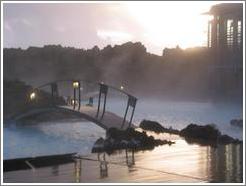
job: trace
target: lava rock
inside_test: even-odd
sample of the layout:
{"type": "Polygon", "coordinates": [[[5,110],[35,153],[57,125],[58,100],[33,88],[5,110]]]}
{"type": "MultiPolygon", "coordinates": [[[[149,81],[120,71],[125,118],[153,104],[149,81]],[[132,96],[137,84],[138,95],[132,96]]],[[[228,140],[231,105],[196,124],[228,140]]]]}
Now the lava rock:
{"type": "Polygon", "coordinates": [[[139,127],[145,130],[153,131],[157,133],[166,133],[175,134],[179,134],[179,130],[173,129],[170,127],[171,128],[166,128],[164,127],[159,123],[155,121],[148,120],[145,120],[141,121],[141,122],[139,127]]]}
{"type": "Polygon", "coordinates": [[[98,139],[97,140],[94,144],[92,150],[92,152],[103,152],[104,148],[104,144],[105,140],[101,137],[98,139]]]}
{"type": "Polygon", "coordinates": [[[159,123],[155,121],[145,120],[143,120],[140,124],[140,125],[139,127],[145,130],[148,130],[153,131],[157,133],[161,133],[163,131],[164,127],[159,123]]]}
{"type": "Polygon", "coordinates": [[[207,140],[211,140],[215,141],[221,135],[220,131],[213,126],[214,125],[209,124],[204,126],[200,126],[195,124],[190,124],[185,128],[180,131],[180,136],[193,138],[197,138],[207,140]]]}
{"type": "Polygon", "coordinates": [[[241,143],[243,142],[237,139],[235,139],[227,135],[222,135],[218,137],[218,143],[221,144],[230,144],[232,143],[237,144],[241,143]]]}
{"type": "Polygon", "coordinates": [[[210,145],[215,146],[218,144],[222,144],[224,145],[233,143],[236,144],[242,143],[242,141],[233,138],[227,135],[222,135],[221,132],[212,125],[210,124],[211,125],[200,126],[195,124],[191,124],[187,126],[187,127],[180,131],[180,136],[184,137],[187,142],[190,143],[197,143],[201,145],[210,145]]]}
{"type": "Polygon", "coordinates": [[[174,143],[174,142],[169,141],[165,140],[157,140],[152,136],[148,136],[145,131],[141,132],[137,131],[133,128],[129,128],[125,130],[120,130],[115,128],[111,128],[107,130],[106,134],[106,138],[105,140],[101,139],[101,138],[96,141],[92,149],[92,152],[100,152],[105,151],[109,153],[113,152],[114,150],[127,149],[125,148],[133,149],[137,150],[152,149],[156,146],[167,144],[170,145],[174,143]]]}

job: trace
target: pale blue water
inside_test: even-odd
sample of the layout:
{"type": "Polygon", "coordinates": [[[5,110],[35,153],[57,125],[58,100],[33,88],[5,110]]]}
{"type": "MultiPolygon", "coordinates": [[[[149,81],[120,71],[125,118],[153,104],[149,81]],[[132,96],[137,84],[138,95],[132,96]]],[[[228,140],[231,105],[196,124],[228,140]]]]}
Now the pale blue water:
{"type": "MultiPolygon", "coordinates": [[[[3,128],[3,153],[4,159],[23,157],[66,153],[77,152],[81,154],[87,154],[91,152],[91,147],[98,138],[105,135],[105,131],[96,125],[90,122],[68,121],[61,121],[63,122],[41,123],[30,126],[17,126],[14,124],[9,127],[3,128]]],[[[230,120],[236,118],[242,118],[242,110],[241,106],[237,105],[190,102],[159,101],[157,100],[147,100],[143,101],[140,99],[138,101],[134,117],[134,123],[138,125],[143,119],[158,121],[166,127],[172,126],[174,128],[181,129],[191,123],[203,124],[214,123],[224,134],[228,134],[236,138],[242,139],[242,129],[236,127],[230,126],[230,120]]],[[[109,100],[109,104],[107,106],[107,110],[112,111],[122,116],[124,115],[124,110],[126,106],[125,100],[109,100]]]]}

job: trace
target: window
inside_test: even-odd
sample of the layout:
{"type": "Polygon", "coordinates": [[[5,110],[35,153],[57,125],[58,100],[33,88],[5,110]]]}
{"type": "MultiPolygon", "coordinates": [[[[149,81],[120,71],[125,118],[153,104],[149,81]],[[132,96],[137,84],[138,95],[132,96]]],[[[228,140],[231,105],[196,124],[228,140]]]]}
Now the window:
{"type": "Polygon", "coordinates": [[[227,20],[226,31],[227,40],[226,38],[227,41],[227,44],[228,48],[232,48],[233,44],[233,20],[227,20]]]}
{"type": "Polygon", "coordinates": [[[219,31],[220,27],[219,29],[219,23],[217,23],[216,26],[216,42],[218,47],[220,40],[219,42],[220,38],[220,31],[219,33],[220,29],[219,31]]]}
{"type": "Polygon", "coordinates": [[[240,47],[242,43],[242,32],[241,21],[238,21],[237,24],[237,31],[238,29],[237,35],[237,39],[238,47],[240,47]]]}
{"type": "Polygon", "coordinates": [[[208,46],[209,48],[212,47],[212,26],[210,21],[208,24],[208,46]]]}

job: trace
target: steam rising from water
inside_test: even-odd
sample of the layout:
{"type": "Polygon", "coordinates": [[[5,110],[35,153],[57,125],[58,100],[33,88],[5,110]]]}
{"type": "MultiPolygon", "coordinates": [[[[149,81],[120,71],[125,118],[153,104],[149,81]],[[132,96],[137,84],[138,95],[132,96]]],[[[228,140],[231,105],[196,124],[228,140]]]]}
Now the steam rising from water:
{"type": "MultiPolygon", "coordinates": [[[[50,154],[58,154],[76,152],[84,155],[90,153],[94,142],[100,137],[105,137],[105,131],[95,124],[88,122],[72,122],[64,121],[62,122],[42,123],[30,126],[14,126],[4,128],[3,134],[3,149],[4,159],[45,155],[50,154]]],[[[236,118],[242,118],[242,108],[237,105],[232,105],[220,104],[216,105],[209,103],[187,102],[179,102],[151,100],[140,101],[139,99],[134,117],[134,123],[138,125],[143,119],[153,120],[159,122],[166,127],[181,129],[191,123],[204,124],[215,123],[218,128],[222,133],[227,134],[235,138],[242,139],[242,129],[230,125],[230,120],[236,118]]],[[[112,99],[108,101],[107,109],[122,116],[126,106],[124,100],[112,99]]]]}

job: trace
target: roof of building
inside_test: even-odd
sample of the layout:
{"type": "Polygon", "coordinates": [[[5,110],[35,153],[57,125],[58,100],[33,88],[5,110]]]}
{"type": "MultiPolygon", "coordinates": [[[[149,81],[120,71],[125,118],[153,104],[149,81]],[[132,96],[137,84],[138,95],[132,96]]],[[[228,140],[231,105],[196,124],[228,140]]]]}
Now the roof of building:
{"type": "Polygon", "coordinates": [[[243,12],[243,3],[223,3],[219,4],[212,6],[210,10],[208,10],[210,11],[204,14],[217,15],[234,14],[238,14],[242,16],[243,12]]]}

